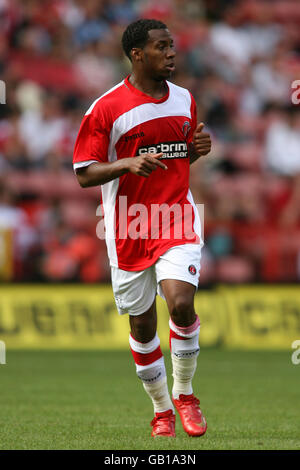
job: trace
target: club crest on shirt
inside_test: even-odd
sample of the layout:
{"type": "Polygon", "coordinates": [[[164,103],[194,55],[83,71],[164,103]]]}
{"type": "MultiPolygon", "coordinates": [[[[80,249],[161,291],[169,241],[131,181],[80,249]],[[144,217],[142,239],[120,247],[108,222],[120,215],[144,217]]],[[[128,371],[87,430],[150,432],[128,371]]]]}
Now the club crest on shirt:
{"type": "Polygon", "coordinates": [[[188,268],[189,273],[193,275],[197,275],[196,274],[197,271],[195,266],[194,265],[190,265],[188,268]]]}
{"type": "Polygon", "coordinates": [[[191,128],[191,126],[189,122],[190,121],[185,121],[182,127],[182,131],[184,136],[187,137],[188,134],[191,128]]]}

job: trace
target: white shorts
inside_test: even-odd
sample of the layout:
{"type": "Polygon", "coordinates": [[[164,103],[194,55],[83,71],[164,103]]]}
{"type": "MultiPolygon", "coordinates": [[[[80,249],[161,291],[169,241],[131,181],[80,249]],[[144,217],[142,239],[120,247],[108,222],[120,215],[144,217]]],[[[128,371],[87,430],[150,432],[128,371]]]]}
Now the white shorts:
{"type": "Polygon", "coordinates": [[[112,286],[116,304],[119,314],[129,313],[131,315],[139,315],[146,312],[150,308],[154,301],[157,293],[165,300],[159,281],[166,279],[174,279],[188,282],[198,288],[200,269],[201,250],[203,243],[200,244],[186,244],[173,247],[160,256],[156,263],[143,271],[126,271],[116,267],[111,267],[112,286]]]}

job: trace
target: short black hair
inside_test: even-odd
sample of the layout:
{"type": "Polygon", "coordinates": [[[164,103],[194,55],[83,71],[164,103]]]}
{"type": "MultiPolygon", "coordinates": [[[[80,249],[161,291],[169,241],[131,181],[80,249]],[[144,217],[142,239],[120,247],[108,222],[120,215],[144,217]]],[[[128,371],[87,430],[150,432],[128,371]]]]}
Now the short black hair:
{"type": "Polygon", "coordinates": [[[138,47],[143,48],[146,44],[149,38],[148,31],[154,29],[167,29],[167,26],[162,22],[158,20],[152,19],[140,19],[128,25],[122,36],[122,44],[124,52],[131,61],[131,57],[130,53],[133,47],[138,47]]]}

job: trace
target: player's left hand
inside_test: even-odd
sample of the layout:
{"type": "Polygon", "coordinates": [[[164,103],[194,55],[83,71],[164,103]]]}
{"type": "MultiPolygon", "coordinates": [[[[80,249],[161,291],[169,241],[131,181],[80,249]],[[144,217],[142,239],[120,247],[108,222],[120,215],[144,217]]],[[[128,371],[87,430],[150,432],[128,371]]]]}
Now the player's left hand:
{"type": "Polygon", "coordinates": [[[202,122],[198,124],[193,136],[193,140],[194,148],[196,151],[199,157],[205,155],[207,155],[211,150],[211,141],[210,134],[202,132],[204,127],[204,123],[202,122]]]}

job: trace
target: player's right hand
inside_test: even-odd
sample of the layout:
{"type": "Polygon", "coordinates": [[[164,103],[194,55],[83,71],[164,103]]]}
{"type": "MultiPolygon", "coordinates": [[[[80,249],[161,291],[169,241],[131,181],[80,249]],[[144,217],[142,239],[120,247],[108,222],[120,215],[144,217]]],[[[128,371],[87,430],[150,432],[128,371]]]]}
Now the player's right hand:
{"type": "Polygon", "coordinates": [[[145,177],[149,177],[151,173],[159,167],[167,171],[168,167],[158,159],[163,156],[163,153],[144,153],[137,157],[130,158],[128,164],[129,162],[129,171],[134,174],[145,177]]]}

